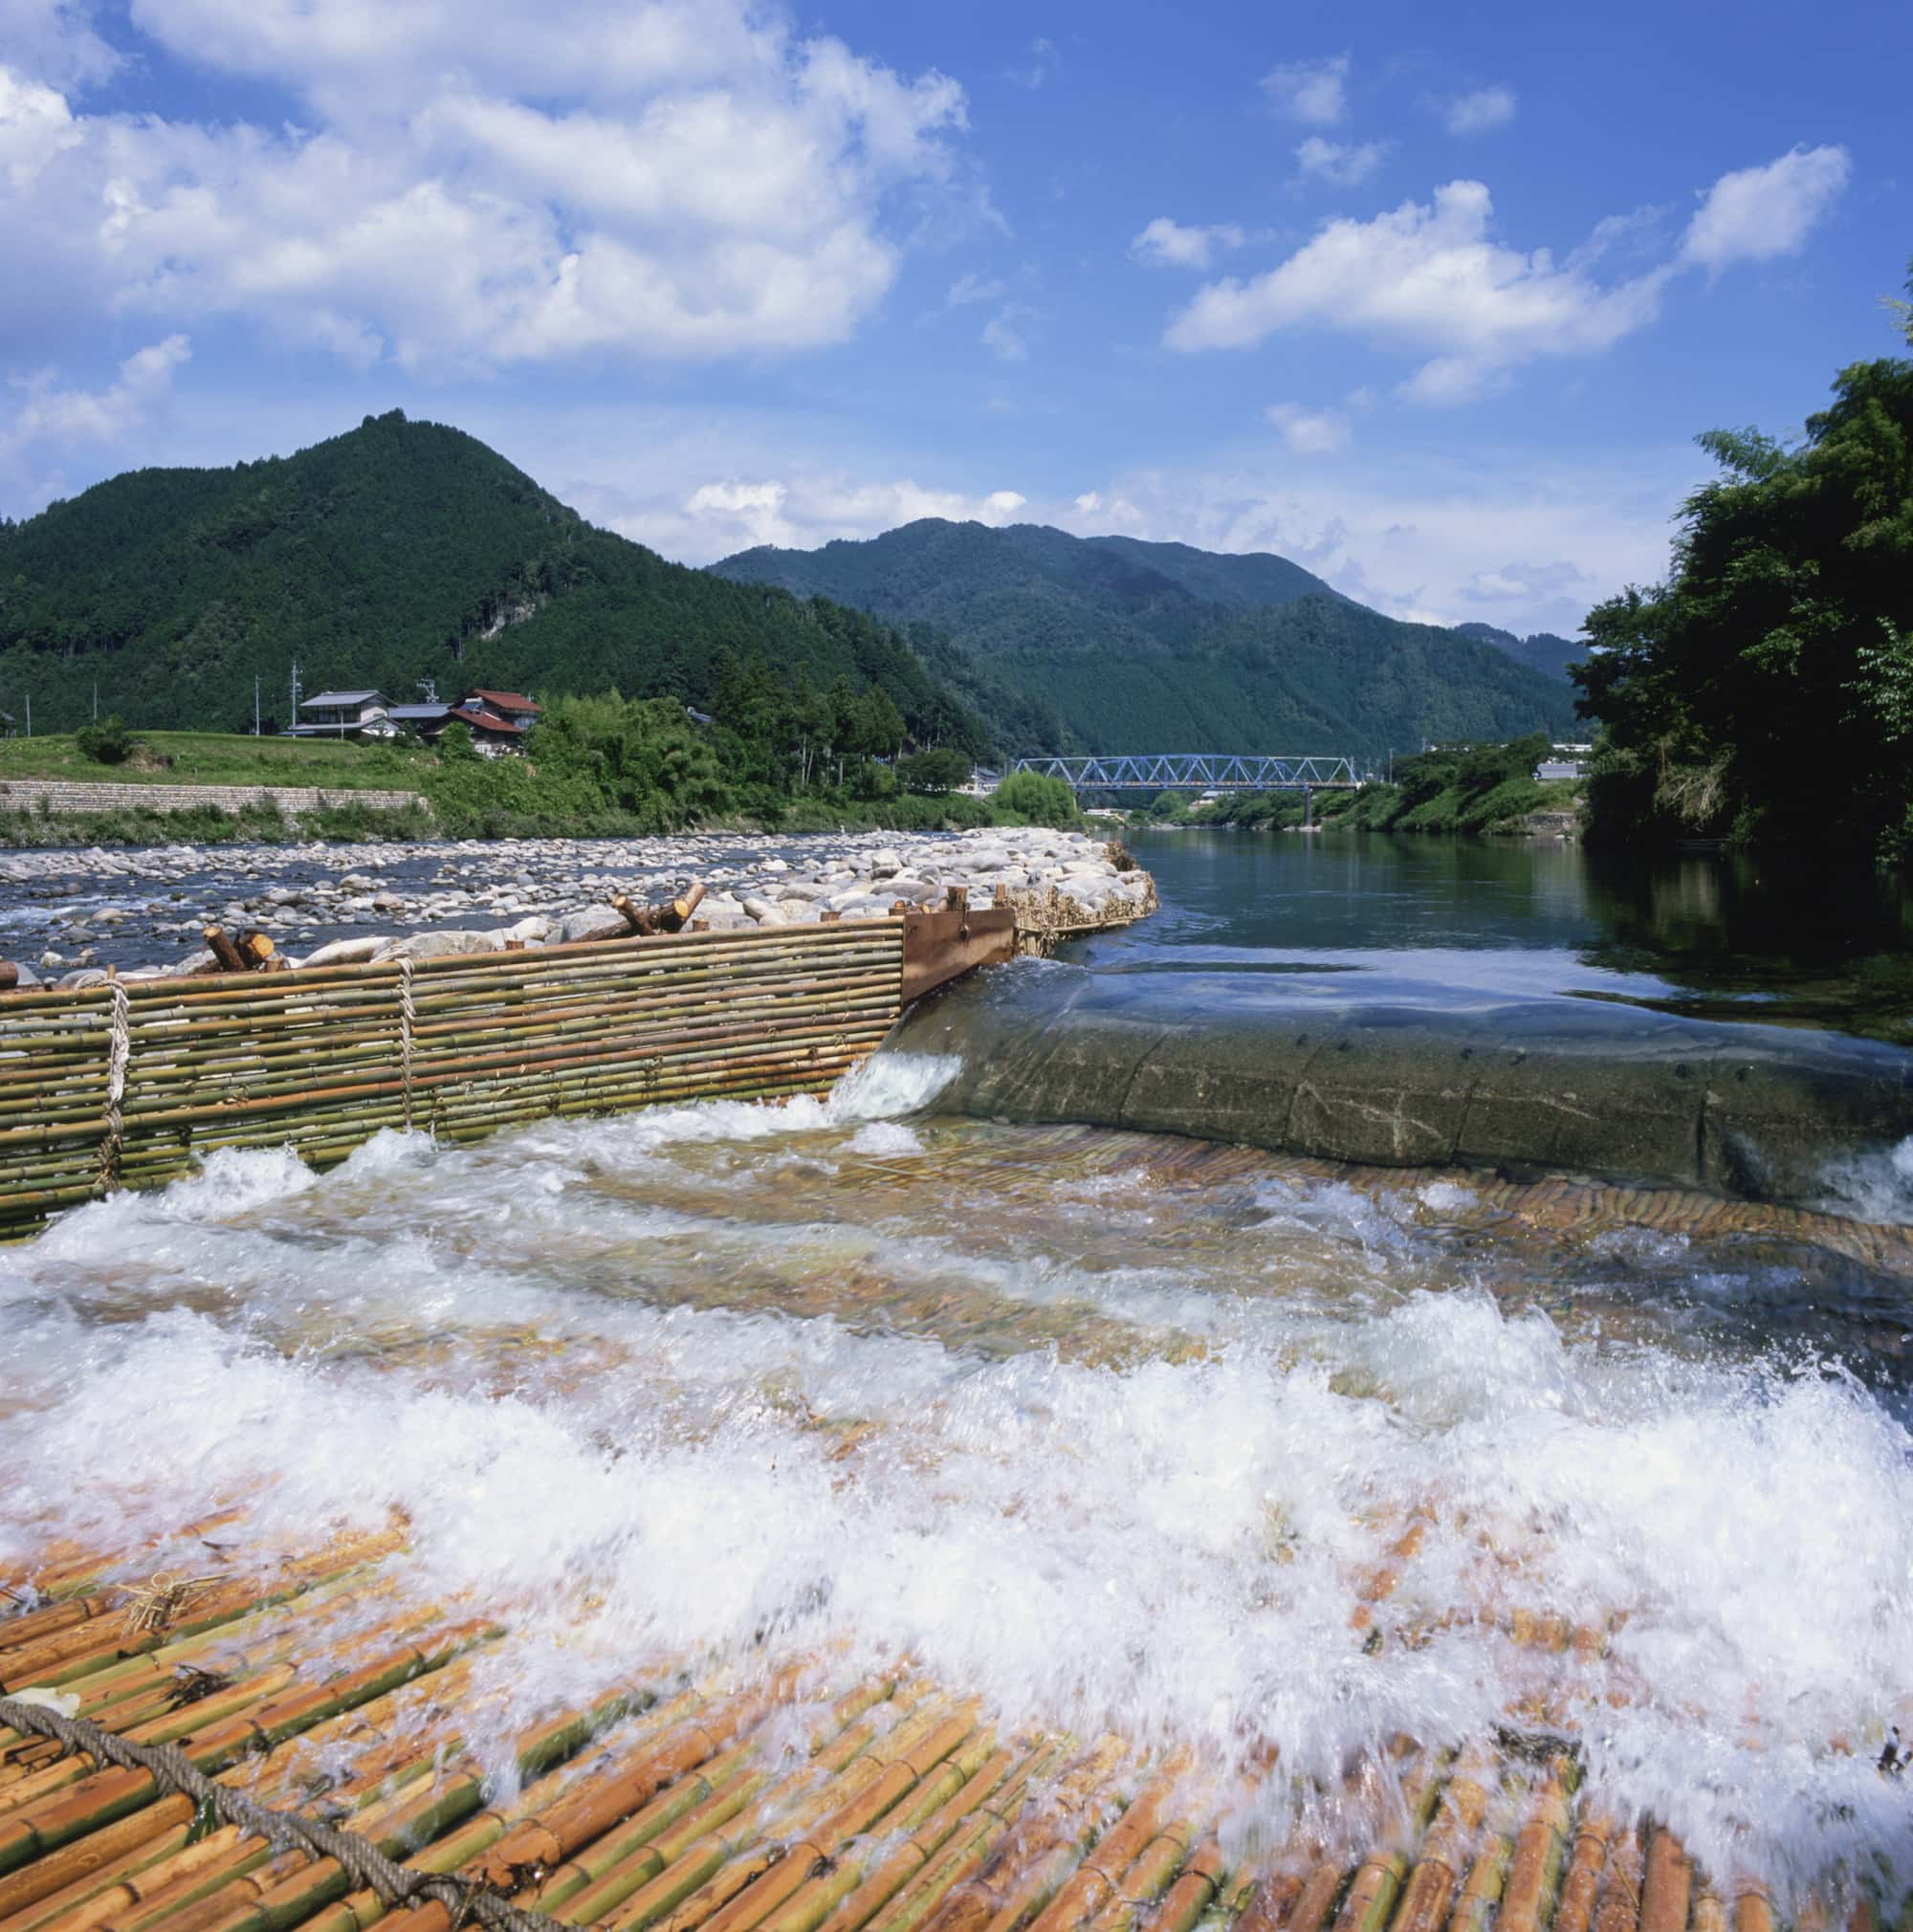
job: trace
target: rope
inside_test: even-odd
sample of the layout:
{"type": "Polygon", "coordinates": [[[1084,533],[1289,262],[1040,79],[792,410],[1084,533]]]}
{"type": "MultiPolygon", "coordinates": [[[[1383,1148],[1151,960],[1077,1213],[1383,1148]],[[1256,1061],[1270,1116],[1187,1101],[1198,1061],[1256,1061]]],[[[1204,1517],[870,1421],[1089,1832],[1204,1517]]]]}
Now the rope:
{"type": "Polygon", "coordinates": [[[412,1064],[415,1013],[412,989],[413,962],[410,957],[400,957],[401,1064],[404,1087],[404,1125],[408,1131],[412,1126],[412,1064]]]}
{"type": "Polygon", "coordinates": [[[490,1932],[572,1932],[551,1918],[514,1906],[499,1893],[474,1881],[419,1871],[395,1863],[367,1839],[300,1813],[274,1811],[206,1776],[177,1745],[139,1745],[82,1719],[69,1717],[39,1703],[0,1696],[0,1723],[59,1743],[68,1751],[83,1751],[97,1763],[147,1773],[161,1791],[186,1796],[224,1824],[233,1826],[282,1850],[300,1848],[315,1857],[334,1859],[355,1889],[370,1889],[387,1909],[432,1899],[451,1913],[454,1929],[473,1920],[490,1932]]]}
{"type": "Polygon", "coordinates": [[[111,1185],[117,1178],[123,1131],[122,1106],[130,1051],[130,1002],[125,985],[116,978],[109,982],[110,1005],[110,1038],[107,1090],[107,1131],[100,1153],[100,1178],[103,1185],[111,1185]]]}

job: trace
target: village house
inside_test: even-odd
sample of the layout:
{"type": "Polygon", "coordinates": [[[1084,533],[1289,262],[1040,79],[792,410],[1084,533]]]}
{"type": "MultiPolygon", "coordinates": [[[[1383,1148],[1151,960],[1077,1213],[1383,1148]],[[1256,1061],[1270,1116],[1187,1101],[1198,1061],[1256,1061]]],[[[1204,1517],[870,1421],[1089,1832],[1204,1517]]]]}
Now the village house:
{"type": "Polygon", "coordinates": [[[287,735],[389,740],[408,731],[431,744],[448,724],[456,719],[471,731],[474,750],[486,757],[523,752],[524,736],[541,714],[538,702],[522,693],[472,690],[453,704],[439,702],[391,703],[377,690],[325,692],[300,705],[301,720],[287,735]]]}
{"type": "Polygon", "coordinates": [[[300,718],[290,727],[285,735],[297,736],[390,738],[398,735],[398,728],[389,722],[389,701],[376,689],[323,692],[299,704],[300,718]]]}

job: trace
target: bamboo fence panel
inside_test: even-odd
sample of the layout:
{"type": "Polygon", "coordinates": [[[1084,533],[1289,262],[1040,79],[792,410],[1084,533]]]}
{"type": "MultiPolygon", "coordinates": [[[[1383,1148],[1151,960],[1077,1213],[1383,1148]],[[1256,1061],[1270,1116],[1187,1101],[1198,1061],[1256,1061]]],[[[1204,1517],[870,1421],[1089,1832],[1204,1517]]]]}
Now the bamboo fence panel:
{"type": "Polygon", "coordinates": [[[381,1129],[413,1127],[457,1142],[542,1117],[572,1117],[717,1096],[764,1100],[825,1089],[876,1048],[900,1013],[905,941],[901,922],[890,919],[779,930],[640,937],[530,951],[183,979],[120,980],[68,992],[38,989],[0,994],[0,1240],[31,1235],[53,1214],[122,1186],[155,1186],[182,1176],[213,1149],[289,1145],[315,1167],[335,1164],[381,1129]]]}

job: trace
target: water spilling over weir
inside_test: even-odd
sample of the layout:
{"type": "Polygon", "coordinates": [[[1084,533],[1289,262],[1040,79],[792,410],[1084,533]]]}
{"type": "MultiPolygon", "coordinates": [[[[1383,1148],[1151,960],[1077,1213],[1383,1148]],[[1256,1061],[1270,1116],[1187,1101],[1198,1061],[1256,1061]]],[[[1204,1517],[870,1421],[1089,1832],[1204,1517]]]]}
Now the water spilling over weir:
{"type": "MultiPolygon", "coordinates": [[[[664,1106],[614,1119],[545,1119],[464,1146],[386,1128],[321,1176],[282,1149],[217,1148],[191,1177],[83,1204],[0,1259],[0,1694],[41,1686],[130,1737],[173,1738],[233,1789],[325,1815],[422,1867],[464,1873],[561,1921],[673,1932],[1680,1932],[1899,1915],[1913,1880],[1913,1804],[1893,1768],[1913,1726],[1913,1472],[1907,1303],[1913,1241],[1887,1143],[1851,1137],[1851,1161],[1877,1157],[1867,1212],[1467,1168],[1415,1149],[1353,1159],[1080,1122],[978,1118],[984,1082],[1034,1078],[1045,1055],[983,1031],[910,1035],[825,1095],[664,1106]]],[[[324,1862],[207,1819],[26,1735],[0,1730],[0,1932],[357,1932],[386,1916],[421,1932],[441,1907],[385,1908],[324,1862]]],[[[1019,986],[1063,985],[1071,969],[1021,962],[1019,986]]]]}

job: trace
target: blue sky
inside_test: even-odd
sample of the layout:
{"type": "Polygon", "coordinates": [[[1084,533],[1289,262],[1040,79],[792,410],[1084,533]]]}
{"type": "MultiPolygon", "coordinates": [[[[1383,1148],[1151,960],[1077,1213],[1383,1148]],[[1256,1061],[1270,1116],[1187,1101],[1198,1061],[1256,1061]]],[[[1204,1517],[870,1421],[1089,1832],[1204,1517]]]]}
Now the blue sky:
{"type": "Polygon", "coordinates": [[[727,0],[0,0],[0,509],[17,516],[124,467],[282,453],[393,406],[472,429],[596,519],[693,562],[763,540],[807,545],[938,514],[1280,551],[1392,613],[1572,631],[1590,602],[1663,569],[1672,512],[1707,469],[1691,437],[1722,423],[1796,433],[1839,363],[1895,348],[1879,297],[1900,291],[1913,249],[1913,163],[1904,135],[1913,9],[1884,6],[1335,7],[829,5],[800,12],[727,0]]]}

